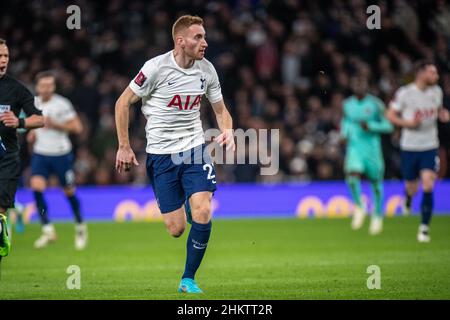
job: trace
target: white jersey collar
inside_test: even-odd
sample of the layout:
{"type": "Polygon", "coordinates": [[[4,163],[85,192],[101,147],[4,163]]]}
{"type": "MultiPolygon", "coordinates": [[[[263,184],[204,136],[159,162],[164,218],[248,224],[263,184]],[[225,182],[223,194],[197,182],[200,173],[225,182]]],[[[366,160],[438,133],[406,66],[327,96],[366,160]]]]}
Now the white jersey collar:
{"type": "Polygon", "coordinates": [[[171,51],[170,52],[170,58],[174,66],[181,71],[185,73],[190,73],[194,71],[195,70],[196,62],[197,62],[195,59],[193,65],[189,68],[183,68],[179,66],[175,59],[174,54],[174,50],[173,50],[171,51]]]}

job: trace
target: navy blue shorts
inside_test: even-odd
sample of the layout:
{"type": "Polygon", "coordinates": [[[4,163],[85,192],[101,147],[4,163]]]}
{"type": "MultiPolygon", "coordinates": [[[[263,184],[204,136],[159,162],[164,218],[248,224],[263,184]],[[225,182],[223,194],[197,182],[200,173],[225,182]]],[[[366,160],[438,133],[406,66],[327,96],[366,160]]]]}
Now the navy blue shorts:
{"type": "Polygon", "coordinates": [[[46,156],[34,153],[33,153],[31,161],[31,166],[32,176],[37,175],[44,177],[47,180],[51,174],[55,174],[58,178],[61,185],[65,187],[73,186],[75,182],[75,178],[74,174],[73,167],[74,158],[71,152],[65,155],[57,156],[46,156]]]}
{"type": "Polygon", "coordinates": [[[216,189],[216,181],[215,170],[211,159],[209,155],[203,154],[205,149],[205,145],[201,145],[187,151],[172,155],[148,154],[146,166],[148,175],[161,213],[167,213],[179,209],[191,195],[197,192],[208,191],[213,193],[216,189]]]}
{"type": "Polygon", "coordinates": [[[408,181],[415,180],[419,177],[420,173],[423,169],[427,169],[432,170],[436,172],[439,170],[439,157],[437,148],[432,150],[422,151],[401,151],[401,170],[403,179],[408,181]]]}

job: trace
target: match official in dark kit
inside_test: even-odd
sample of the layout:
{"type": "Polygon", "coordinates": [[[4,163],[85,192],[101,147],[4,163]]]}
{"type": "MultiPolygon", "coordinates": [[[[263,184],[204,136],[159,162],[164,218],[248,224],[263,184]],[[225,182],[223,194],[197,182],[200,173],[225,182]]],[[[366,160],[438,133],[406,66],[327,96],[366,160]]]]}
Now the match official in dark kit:
{"type": "Polygon", "coordinates": [[[45,126],[42,114],[34,105],[34,97],[24,85],[10,76],[6,74],[9,61],[9,51],[5,40],[0,39],[0,259],[8,255],[11,247],[7,229],[7,218],[6,213],[8,209],[14,207],[15,194],[17,189],[20,172],[20,166],[19,147],[17,137],[17,128],[31,129],[45,126]],[[22,109],[28,117],[24,119],[19,119],[19,115],[22,109]]]}

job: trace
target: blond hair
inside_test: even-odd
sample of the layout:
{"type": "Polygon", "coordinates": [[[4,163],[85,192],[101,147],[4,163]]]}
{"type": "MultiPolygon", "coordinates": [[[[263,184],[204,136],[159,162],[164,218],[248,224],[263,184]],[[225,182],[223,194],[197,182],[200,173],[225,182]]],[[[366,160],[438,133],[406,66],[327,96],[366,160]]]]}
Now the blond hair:
{"type": "Polygon", "coordinates": [[[5,40],[1,38],[0,39],[0,45],[6,45],[6,40],[5,40]]]}
{"type": "Polygon", "coordinates": [[[188,28],[192,25],[203,25],[203,20],[201,17],[197,16],[187,15],[183,15],[177,19],[173,25],[172,30],[172,34],[173,40],[175,43],[176,37],[176,36],[179,32],[188,28]]]}

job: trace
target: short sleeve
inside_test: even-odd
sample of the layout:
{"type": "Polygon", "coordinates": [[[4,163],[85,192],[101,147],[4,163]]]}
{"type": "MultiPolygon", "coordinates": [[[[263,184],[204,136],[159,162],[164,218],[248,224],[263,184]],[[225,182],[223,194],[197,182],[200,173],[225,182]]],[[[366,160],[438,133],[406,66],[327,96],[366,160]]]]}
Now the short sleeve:
{"type": "Polygon", "coordinates": [[[19,106],[23,111],[26,115],[28,117],[35,114],[38,115],[42,115],[42,112],[36,108],[35,104],[35,100],[34,97],[29,90],[22,86],[18,95],[18,100],[19,106]]]}
{"type": "Polygon", "coordinates": [[[441,88],[442,87],[437,86],[438,96],[438,98],[439,108],[443,107],[443,92],[441,88]]]}
{"type": "Polygon", "coordinates": [[[60,119],[61,119],[62,122],[66,122],[74,119],[75,117],[76,119],[77,114],[72,104],[69,100],[67,100],[63,102],[62,110],[60,119]]]}
{"type": "Polygon", "coordinates": [[[406,96],[405,91],[403,88],[399,88],[401,89],[398,89],[395,95],[393,100],[390,102],[389,107],[394,110],[400,112],[404,109],[406,96]]]}
{"type": "Polygon", "coordinates": [[[384,117],[384,116],[386,109],[385,103],[380,99],[376,97],[374,97],[375,102],[377,106],[377,110],[380,117],[384,117]]]}
{"type": "Polygon", "coordinates": [[[130,89],[140,98],[150,95],[153,89],[155,84],[155,80],[157,72],[155,64],[150,60],[145,63],[139,72],[135,77],[129,84],[130,89]]]}
{"type": "Polygon", "coordinates": [[[221,90],[220,82],[218,76],[218,75],[215,69],[211,63],[209,78],[210,76],[210,80],[207,85],[206,96],[210,103],[215,103],[221,101],[223,98],[221,90]]]}

